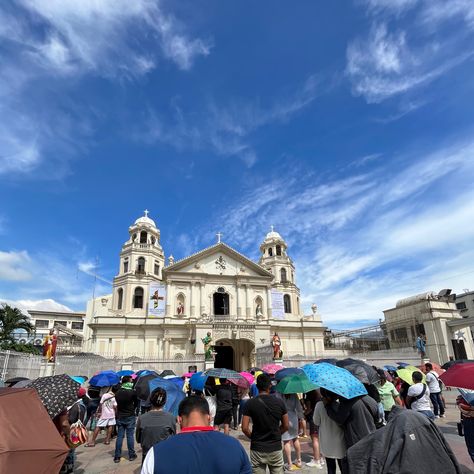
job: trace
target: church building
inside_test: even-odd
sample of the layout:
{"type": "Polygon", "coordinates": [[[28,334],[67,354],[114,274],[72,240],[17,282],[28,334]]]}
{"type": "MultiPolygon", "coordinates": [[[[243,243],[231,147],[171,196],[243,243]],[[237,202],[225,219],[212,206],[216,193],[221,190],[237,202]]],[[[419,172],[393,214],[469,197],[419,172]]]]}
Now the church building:
{"type": "Polygon", "coordinates": [[[312,315],[305,316],[301,308],[300,291],[296,283],[296,270],[288,252],[287,244],[280,234],[272,229],[265,237],[260,246],[260,260],[256,263],[221,241],[219,233],[217,243],[178,261],[170,255],[166,263],[165,254],[160,242],[160,231],[147,212],[128,228],[129,236],[120,253],[119,270],[113,281],[112,294],[101,296],[88,302],[84,335],[84,350],[103,355],[133,356],[151,360],[201,360],[203,368],[205,348],[202,340],[210,333],[214,350],[215,366],[243,370],[255,365],[257,352],[271,354],[271,341],[276,332],[280,338],[284,358],[320,354],[324,352],[324,326],[314,304],[312,315]]]}

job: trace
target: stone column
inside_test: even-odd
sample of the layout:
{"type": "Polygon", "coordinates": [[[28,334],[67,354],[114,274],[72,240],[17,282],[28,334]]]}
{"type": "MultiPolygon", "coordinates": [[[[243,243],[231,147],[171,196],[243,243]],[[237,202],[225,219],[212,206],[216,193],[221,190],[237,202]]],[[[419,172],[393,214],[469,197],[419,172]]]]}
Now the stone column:
{"type": "Polygon", "coordinates": [[[250,296],[250,285],[246,283],[245,288],[246,310],[246,317],[248,320],[251,316],[250,296]]]}
{"type": "Polygon", "coordinates": [[[241,285],[238,283],[236,283],[236,301],[237,313],[237,317],[239,320],[242,314],[242,309],[240,305],[241,304],[240,299],[240,294],[239,296],[241,285]]]}
{"type": "Polygon", "coordinates": [[[267,288],[267,315],[268,319],[271,319],[272,317],[272,310],[271,291],[271,286],[270,286],[268,287],[267,288]]]}
{"type": "Polygon", "coordinates": [[[169,359],[170,357],[170,338],[164,338],[164,357],[165,359],[169,359]]]}
{"type": "MultiPolygon", "coordinates": [[[[191,282],[190,287],[189,309],[188,315],[191,317],[194,317],[195,315],[194,296],[193,294],[195,286],[195,282],[191,282]]],[[[185,309],[185,314],[186,312],[186,307],[185,309]]]]}
{"type": "Polygon", "coordinates": [[[172,281],[168,280],[166,284],[166,312],[165,316],[172,316],[172,296],[171,287],[172,281]]]}
{"type": "Polygon", "coordinates": [[[200,312],[199,316],[201,316],[205,311],[205,282],[200,282],[200,312]]]}

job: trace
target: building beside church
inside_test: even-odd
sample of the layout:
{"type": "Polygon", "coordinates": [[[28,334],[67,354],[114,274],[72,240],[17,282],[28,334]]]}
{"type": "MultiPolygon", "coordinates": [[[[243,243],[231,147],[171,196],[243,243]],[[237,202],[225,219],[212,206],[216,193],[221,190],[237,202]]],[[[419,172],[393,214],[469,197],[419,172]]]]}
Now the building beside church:
{"type": "Polygon", "coordinates": [[[160,231],[145,210],[145,215],[136,220],[128,229],[129,237],[121,249],[118,273],[114,279],[111,294],[98,297],[88,302],[84,332],[84,350],[102,355],[133,356],[146,359],[181,360],[204,360],[204,346],[202,341],[210,331],[215,352],[215,366],[243,370],[255,365],[257,353],[272,357],[271,340],[276,332],[280,338],[283,357],[323,355],[324,351],[324,328],[315,304],[311,315],[305,316],[301,310],[300,291],[296,283],[296,270],[288,252],[287,244],[280,234],[272,229],[266,236],[260,246],[260,260],[256,263],[221,241],[219,233],[217,243],[178,261],[170,255],[166,265],[165,254],[160,242],[160,231]]]}

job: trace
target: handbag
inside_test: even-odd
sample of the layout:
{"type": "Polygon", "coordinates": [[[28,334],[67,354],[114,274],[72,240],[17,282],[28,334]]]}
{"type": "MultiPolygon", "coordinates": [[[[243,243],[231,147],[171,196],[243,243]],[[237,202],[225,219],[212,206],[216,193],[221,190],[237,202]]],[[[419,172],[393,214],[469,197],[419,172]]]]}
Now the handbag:
{"type": "Polygon", "coordinates": [[[77,422],[72,424],[70,428],[70,433],[66,440],[68,446],[73,449],[87,442],[87,431],[82,422],[79,419],[77,422]]]}

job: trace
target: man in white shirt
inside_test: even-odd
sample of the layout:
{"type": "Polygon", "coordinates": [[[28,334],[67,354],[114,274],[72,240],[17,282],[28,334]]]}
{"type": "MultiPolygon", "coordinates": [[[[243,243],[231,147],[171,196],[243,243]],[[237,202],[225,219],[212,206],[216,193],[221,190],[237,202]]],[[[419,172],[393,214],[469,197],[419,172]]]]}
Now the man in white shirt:
{"type": "Polygon", "coordinates": [[[445,407],[441,395],[441,389],[438,378],[437,373],[433,372],[433,368],[431,363],[425,363],[426,375],[426,380],[430,393],[430,397],[433,407],[434,414],[436,418],[442,417],[443,419],[445,416],[445,407]]]}
{"type": "Polygon", "coordinates": [[[422,383],[423,374],[417,371],[412,374],[412,379],[414,383],[408,390],[408,395],[406,401],[408,407],[421,413],[434,421],[435,417],[431,409],[430,400],[430,393],[429,389],[426,385],[422,383]]]}

